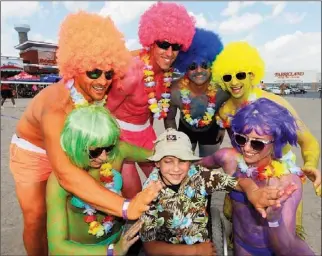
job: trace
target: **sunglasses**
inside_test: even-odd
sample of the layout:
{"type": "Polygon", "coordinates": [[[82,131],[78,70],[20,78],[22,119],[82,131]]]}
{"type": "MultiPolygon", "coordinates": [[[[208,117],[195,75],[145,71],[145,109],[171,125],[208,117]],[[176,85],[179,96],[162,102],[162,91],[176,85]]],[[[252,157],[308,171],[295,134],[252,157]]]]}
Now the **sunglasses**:
{"type": "Polygon", "coordinates": [[[173,51],[180,51],[182,46],[182,45],[175,43],[176,44],[172,44],[166,41],[156,41],[157,46],[162,49],[167,50],[168,50],[171,45],[173,51]]]}
{"type": "MultiPolygon", "coordinates": [[[[243,80],[245,79],[247,75],[246,72],[238,72],[240,73],[236,73],[235,76],[238,80],[243,80]]],[[[227,74],[222,76],[222,80],[225,82],[230,82],[232,80],[232,76],[231,74],[227,74]]]]}
{"type": "MultiPolygon", "coordinates": [[[[87,71],[86,74],[88,78],[93,79],[98,79],[103,73],[103,71],[99,69],[95,69],[91,71],[87,71]]],[[[107,80],[111,80],[113,78],[114,72],[112,68],[111,70],[107,71],[104,72],[105,77],[107,80]]]]}
{"type": "Polygon", "coordinates": [[[244,135],[235,133],[234,135],[234,139],[237,145],[244,147],[248,141],[249,143],[250,141],[250,145],[254,150],[259,151],[263,150],[265,146],[274,142],[273,140],[269,141],[262,140],[258,139],[251,139],[244,135]]]}
{"type": "Polygon", "coordinates": [[[199,66],[203,69],[208,69],[210,65],[208,64],[210,63],[204,62],[203,62],[199,65],[195,62],[194,62],[187,68],[191,71],[193,71],[197,69],[198,67],[199,66]]]}
{"type": "Polygon", "coordinates": [[[96,158],[100,156],[105,149],[106,153],[106,154],[110,153],[113,149],[115,146],[116,145],[110,145],[112,146],[104,147],[99,147],[92,150],[89,150],[89,158],[92,159],[96,158]]]}

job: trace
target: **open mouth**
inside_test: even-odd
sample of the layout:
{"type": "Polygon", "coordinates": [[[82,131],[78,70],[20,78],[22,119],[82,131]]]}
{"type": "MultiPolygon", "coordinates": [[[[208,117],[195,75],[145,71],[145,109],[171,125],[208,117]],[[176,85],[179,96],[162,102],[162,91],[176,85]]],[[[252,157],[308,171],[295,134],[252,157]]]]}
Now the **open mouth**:
{"type": "Polygon", "coordinates": [[[252,153],[244,152],[245,156],[250,157],[252,157],[256,155],[258,153],[252,153]]]}
{"type": "Polygon", "coordinates": [[[243,86],[238,86],[240,87],[231,87],[232,93],[236,94],[240,93],[243,86]]]}

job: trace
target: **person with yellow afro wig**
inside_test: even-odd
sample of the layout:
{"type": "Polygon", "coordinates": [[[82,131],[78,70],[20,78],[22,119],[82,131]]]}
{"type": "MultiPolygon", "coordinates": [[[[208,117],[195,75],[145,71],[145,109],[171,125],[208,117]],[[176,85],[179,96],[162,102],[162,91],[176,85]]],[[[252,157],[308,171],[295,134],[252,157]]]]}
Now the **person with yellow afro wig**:
{"type": "MultiPolygon", "coordinates": [[[[265,64],[257,49],[253,47],[246,42],[231,42],[225,46],[222,52],[220,53],[212,64],[212,79],[220,85],[224,90],[228,91],[231,95],[230,99],[220,108],[216,118],[218,124],[222,127],[227,129],[228,134],[230,134],[231,120],[238,110],[260,98],[267,98],[283,106],[289,110],[295,118],[300,128],[297,133],[298,139],[297,143],[300,145],[304,162],[302,169],[305,174],[313,183],[317,195],[321,197],[321,173],[317,169],[320,156],[320,151],[318,142],[300,118],[292,106],[283,98],[277,95],[262,90],[257,86],[263,78],[265,73],[265,64]]],[[[288,143],[283,149],[283,156],[280,160],[291,169],[295,164],[295,154],[291,151],[291,147],[288,143]]],[[[297,214],[297,229],[299,234],[302,229],[301,225],[302,219],[302,204],[300,204],[297,214]]],[[[229,207],[230,207],[229,199],[226,197],[224,209],[226,217],[230,218],[231,214],[229,207]]]]}
{"type": "MultiPolygon", "coordinates": [[[[57,83],[49,86],[40,92],[30,102],[18,123],[10,145],[10,168],[15,180],[16,193],[22,210],[24,221],[24,245],[28,255],[48,255],[48,249],[46,227],[46,188],[48,177],[53,171],[61,187],[104,212],[115,216],[133,219],[137,219],[144,211],[148,209],[148,205],[157,195],[162,185],[157,184],[142,192],[130,202],[121,196],[105,189],[86,172],[81,168],[76,166],[68,157],[60,145],[60,137],[67,116],[73,109],[91,104],[104,105],[111,84],[119,80],[127,70],[131,60],[131,53],[126,49],[124,37],[118,30],[111,19],[81,11],[67,16],[60,27],[57,56],[57,64],[63,79],[57,83]]],[[[95,119],[89,126],[100,126],[100,119],[95,119]]]]}

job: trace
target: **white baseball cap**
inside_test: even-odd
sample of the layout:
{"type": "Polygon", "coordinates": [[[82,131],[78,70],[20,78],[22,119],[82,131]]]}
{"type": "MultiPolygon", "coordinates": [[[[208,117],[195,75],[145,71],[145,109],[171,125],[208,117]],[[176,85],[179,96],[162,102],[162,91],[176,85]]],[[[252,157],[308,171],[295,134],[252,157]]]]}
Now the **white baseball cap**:
{"type": "Polygon", "coordinates": [[[148,160],[156,162],[161,160],[164,156],[173,156],[185,161],[196,161],[202,158],[195,156],[192,150],[192,145],[190,140],[188,136],[184,133],[176,130],[172,128],[168,128],[166,131],[159,135],[156,141],[154,141],[155,145],[155,151],[154,155],[148,158],[148,160]]]}

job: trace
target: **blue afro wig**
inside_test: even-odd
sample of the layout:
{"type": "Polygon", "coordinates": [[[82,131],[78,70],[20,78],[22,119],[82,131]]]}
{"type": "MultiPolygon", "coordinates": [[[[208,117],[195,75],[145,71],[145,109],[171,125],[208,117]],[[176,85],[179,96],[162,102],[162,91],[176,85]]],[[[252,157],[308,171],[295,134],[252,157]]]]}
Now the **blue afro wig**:
{"type": "Polygon", "coordinates": [[[223,50],[223,44],[219,36],[215,33],[211,31],[205,30],[200,28],[196,28],[196,32],[193,39],[192,43],[189,48],[187,52],[180,51],[173,65],[174,68],[178,69],[180,73],[185,73],[190,65],[194,62],[200,64],[204,61],[212,63],[215,59],[218,54],[223,50]]]}

